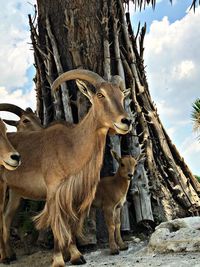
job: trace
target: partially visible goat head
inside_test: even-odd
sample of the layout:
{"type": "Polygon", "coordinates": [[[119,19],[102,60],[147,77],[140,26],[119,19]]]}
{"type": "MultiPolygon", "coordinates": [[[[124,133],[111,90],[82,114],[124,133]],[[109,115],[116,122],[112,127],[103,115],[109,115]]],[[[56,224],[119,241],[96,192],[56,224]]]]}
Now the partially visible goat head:
{"type": "Polygon", "coordinates": [[[15,150],[9,141],[6,134],[6,127],[1,118],[0,119],[0,166],[4,166],[6,169],[10,170],[14,170],[19,166],[21,162],[19,153],[15,150]]]}
{"type": "Polygon", "coordinates": [[[125,179],[132,180],[134,175],[134,174],[137,164],[138,161],[133,157],[129,155],[120,157],[119,156],[115,151],[111,150],[112,157],[116,159],[119,165],[118,172],[118,174],[122,177],[127,178],[125,179]]]}
{"type": "Polygon", "coordinates": [[[4,119],[4,122],[8,124],[8,125],[15,126],[17,129],[17,131],[32,131],[39,130],[44,127],[41,124],[40,120],[32,110],[31,108],[28,108],[25,110],[15,105],[6,103],[1,103],[0,106],[0,111],[7,111],[15,114],[20,117],[20,120],[16,121],[14,120],[10,120],[4,119]]]}
{"type": "Polygon", "coordinates": [[[124,109],[124,98],[128,95],[128,91],[124,89],[121,85],[121,78],[115,80],[111,82],[107,82],[101,77],[97,74],[91,71],[85,70],[71,70],[60,75],[54,82],[52,86],[53,92],[60,85],[64,82],[70,80],[75,79],[77,80],[77,84],[80,90],[90,101],[93,104],[91,108],[93,108],[94,120],[97,120],[100,128],[104,128],[102,127],[113,129],[116,133],[121,134],[126,134],[131,130],[132,126],[132,122],[129,116],[124,109]],[[92,84],[95,88],[97,92],[93,92],[83,81],[86,81],[92,84]]]}

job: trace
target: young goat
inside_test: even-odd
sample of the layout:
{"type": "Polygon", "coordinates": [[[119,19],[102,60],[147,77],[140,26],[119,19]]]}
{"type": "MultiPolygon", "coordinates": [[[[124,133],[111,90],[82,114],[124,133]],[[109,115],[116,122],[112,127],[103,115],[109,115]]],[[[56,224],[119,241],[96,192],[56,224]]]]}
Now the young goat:
{"type": "Polygon", "coordinates": [[[137,163],[137,160],[130,156],[124,156],[120,158],[115,151],[111,151],[112,155],[119,163],[119,167],[115,175],[102,178],[99,183],[97,189],[96,193],[95,198],[92,204],[92,212],[94,212],[94,208],[101,208],[103,211],[106,224],[108,229],[109,237],[109,243],[110,251],[112,255],[119,254],[119,249],[124,250],[128,249],[127,244],[123,242],[120,231],[121,221],[120,217],[122,208],[125,201],[126,201],[126,197],[130,182],[133,177],[137,163]]]}

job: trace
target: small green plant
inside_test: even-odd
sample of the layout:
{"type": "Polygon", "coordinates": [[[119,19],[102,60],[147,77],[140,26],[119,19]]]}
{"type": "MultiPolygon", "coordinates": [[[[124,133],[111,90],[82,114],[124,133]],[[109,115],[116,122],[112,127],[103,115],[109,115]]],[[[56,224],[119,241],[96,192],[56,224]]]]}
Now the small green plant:
{"type": "Polygon", "coordinates": [[[199,183],[200,181],[200,176],[195,175],[195,176],[198,181],[199,183]]]}
{"type": "Polygon", "coordinates": [[[192,111],[192,119],[194,123],[194,131],[200,131],[200,98],[196,99],[192,106],[193,110],[192,111]]]}

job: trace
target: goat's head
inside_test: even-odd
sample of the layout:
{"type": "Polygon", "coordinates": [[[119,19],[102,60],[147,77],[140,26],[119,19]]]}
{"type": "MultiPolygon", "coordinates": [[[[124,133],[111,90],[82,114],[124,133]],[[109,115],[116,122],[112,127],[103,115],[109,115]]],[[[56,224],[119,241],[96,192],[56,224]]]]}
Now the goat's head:
{"type": "Polygon", "coordinates": [[[19,153],[15,150],[9,141],[6,134],[6,127],[1,118],[0,121],[0,165],[5,167],[6,169],[10,170],[14,170],[19,166],[21,162],[19,153]]]}
{"type": "Polygon", "coordinates": [[[94,114],[94,118],[100,123],[100,127],[104,127],[113,129],[116,133],[123,134],[127,133],[132,129],[131,120],[129,116],[124,109],[123,105],[124,99],[128,93],[128,91],[122,89],[121,85],[117,79],[111,82],[107,82],[101,77],[97,74],[91,71],[77,69],[79,70],[72,70],[64,73],[57,78],[54,82],[52,86],[52,90],[55,90],[61,84],[66,81],[74,79],[78,80],[77,83],[80,90],[84,95],[86,95],[92,104],[94,114]],[[94,92],[82,81],[86,81],[92,84],[96,88],[96,92],[94,92]]]}
{"type": "Polygon", "coordinates": [[[4,119],[4,122],[12,126],[15,126],[17,129],[17,131],[32,131],[39,130],[43,127],[42,126],[39,119],[32,110],[31,108],[26,108],[28,109],[24,110],[17,106],[12,104],[5,103],[1,103],[0,106],[0,111],[6,111],[11,112],[19,116],[20,118],[21,119],[17,121],[13,120],[8,120],[4,119]]]}
{"type": "Polygon", "coordinates": [[[112,157],[116,159],[119,165],[118,172],[120,176],[125,178],[132,181],[134,174],[137,164],[138,160],[133,157],[129,155],[120,157],[119,156],[115,151],[111,150],[112,157]]]}

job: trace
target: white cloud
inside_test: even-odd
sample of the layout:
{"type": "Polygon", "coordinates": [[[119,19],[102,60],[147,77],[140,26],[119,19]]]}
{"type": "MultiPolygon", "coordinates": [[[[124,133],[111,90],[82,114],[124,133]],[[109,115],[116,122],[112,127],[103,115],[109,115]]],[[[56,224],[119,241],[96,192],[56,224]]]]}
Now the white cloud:
{"type": "Polygon", "coordinates": [[[30,33],[28,30],[28,13],[33,13],[33,7],[28,2],[21,0],[10,0],[5,2],[0,13],[0,34],[1,38],[0,47],[0,86],[6,86],[6,88],[10,89],[13,87],[24,86],[28,80],[26,73],[28,68],[32,66],[33,58],[32,50],[30,51],[30,33]]]}
{"type": "Polygon", "coordinates": [[[200,155],[199,146],[192,133],[192,127],[191,114],[192,104],[196,98],[200,96],[199,83],[200,85],[200,39],[197,37],[200,36],[200,7],[196,9],[195,15],[192,11],[188,13],[180,20],[178,20],[171,24],[166,16],[160,21],[154,21],[151,25],[149,34],[147,34],[145,42],[145,63],[147,66],[147,74],[151,95],[156,104],[162,121],[172,137],[174,143],[178,144],[182,153],[192,170],[200,173],[199,161],[200,155]]]}
{"type": "MultiPolygon", "coordinates": [[[[30,107],[34,110],[35,110],[36,104],[36,96],[35,91],[32,87],[32,90],[31,90],[26,93],[19,89],[16,90],[11,93],[4,87],[0,87],[1,104],[2,103],[9,103],[17,105],[22,108],[24,109],[28,107],[30,107]]],[[[8,119],[19,120],[19,117],[18,117],[14,114],[13,113],[5,112],[0,111],[0,117],[4,119],[8,119]]],[[[7,126],[7,129],[10,131],[15,131],[15,127],[7,126]]]]}
{"type": "Polygon", "coordinates": [[[190,73],[194,71],[195,71],[195,66],[194,62],[193,62],[190,60],[183,60],[183,61],[178,64],[178,65],[173,67],[172,72],[172,78],[176,79],[180,79],[180,80],[185,78],[189,78],[190,77],[190,73]]]}
{"type": "Polygon", "coordinates": [[[33,109],[35,109],[36,103],[36,96],[34,88],[31,88],[33,89],[26,93],[25,93],[20,89],[18,89],[14,91],[11,93],[4,87],[0,87],[1,102],[4,103],[9,103],[16,104],[22,108],[25,108],[30,107],[33,109]]]}
{"type": "MultiPolygon", "coordinates": [[[[34,0],[29,0],[29,2],[22,0],[10,0],[5,2],[0,13],[0,33],[1,37],[0,48],[0,103],[10,103],[15,104],[23,108],[30,107],[34,110],[36,106],[36,94],[32,84],[31,88],[26,88],[25,92],[22,90],[28,81],[30,85],[30,77],[27,76],[27,72],[29,68],[33,65],[33,54],[30,50],[30,34],[28,22],[28,15],[29,13],[33,14],[34,10],[33,6],[29,3],[34,3],[34,0]]],[[[3,118],[12,119],[20,119],[13,114],[6,112],[0,112],[0,116],[3,118]]],[[[8,126],[7,128],[10,130],[15,130],[15,128],[8,126]]]]}

